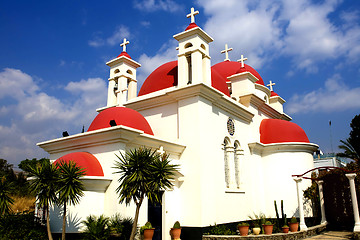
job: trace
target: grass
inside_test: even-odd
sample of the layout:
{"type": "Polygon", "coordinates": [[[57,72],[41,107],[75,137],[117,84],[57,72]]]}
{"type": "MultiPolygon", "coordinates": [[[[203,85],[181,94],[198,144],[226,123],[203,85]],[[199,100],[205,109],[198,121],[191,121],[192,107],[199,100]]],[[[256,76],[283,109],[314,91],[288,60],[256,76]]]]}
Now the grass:
{"type": "Polygon", "coordinates": [[[14,199],[14,203],[11,207],[11,208],[14,213],[18,213],[26,211],[28,211],[30,212],[35,210],[35,197],[29,196],[24,196],[22,197],[16,196],[11,197],[14,199]]]}

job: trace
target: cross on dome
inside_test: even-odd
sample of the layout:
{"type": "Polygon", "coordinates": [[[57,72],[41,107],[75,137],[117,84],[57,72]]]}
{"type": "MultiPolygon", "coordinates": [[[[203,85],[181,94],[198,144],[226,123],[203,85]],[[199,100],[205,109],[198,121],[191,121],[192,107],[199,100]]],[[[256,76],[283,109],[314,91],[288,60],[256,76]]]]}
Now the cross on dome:
{"type": "Polygon", "coordinates": [[[187,15],[187,18],[191,17],[191,23],[195,23],[195,15],[199,14],[199,11],[194,11],[194,10],[193,6],[191,9],[191,13],[187,15]]]}
{"type": "Polygon", "coordinates": [[[241,62],[241,68],[244,68],[244,61],[248,60],[248,58],[244,58],[242,54],[241,57],[239,60],[236,61],[241,62]]]}
{"type": "Polygon", "coordinates": [[[126,52],[126,45],[129,44],[129,41],[126,40],[126,38],[124,38],[123,43],[120,44],[121,47],[123,47],[123,52],[126,52]]]}
{"type": "Polygon", "coordinates": [[[268,85],[266,86],[269,86],[270,90],[273,91],[273,86],[277,84],[274,83],[270,80],[268,85]]]}
{"type": "Polygon", "coordinates": [[[222,50],[221,53],[225,53],[225,57],[224,61],[230,61],[229,57],[228,56],[228,52],[233,50],[233,48],[228,48],[228,44],[225,44],[225,50],[222,50]]]}

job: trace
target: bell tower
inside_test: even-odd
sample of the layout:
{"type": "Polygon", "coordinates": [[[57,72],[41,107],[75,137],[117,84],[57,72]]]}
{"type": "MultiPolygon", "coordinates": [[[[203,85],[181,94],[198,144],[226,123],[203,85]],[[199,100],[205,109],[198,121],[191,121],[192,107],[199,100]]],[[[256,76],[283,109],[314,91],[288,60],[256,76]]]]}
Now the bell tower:
{"type": "Polygon", "coordinates": [[[195,21],[195,17],[199,12],[194,10],[194,8],[191,8],[191,13],[186,16],[191,18],[191,22],[184,32],[182,32],[173,36],[179,43],[178,48],[179,51],[178,56],[178,87],[185,86],[191,84],[204,83],[211,86],[211,67],[209,51],[209,43],[214,40],[204,31],[196,25],[195,21]]]}
{"type": "Polygon", "coordinates": [[[136,97],[137,93],[136,69],[142,65],[131,59],[130,55],[126,51],[126,45],[130,43],[124,37],[124,41],[119,45],[124,48],[120,55],[116,58],[106,63],[110,68],[110,77],[109,79],[108,90],[107,107],[118,106],[122,106],[129,100],[136,97]]]}

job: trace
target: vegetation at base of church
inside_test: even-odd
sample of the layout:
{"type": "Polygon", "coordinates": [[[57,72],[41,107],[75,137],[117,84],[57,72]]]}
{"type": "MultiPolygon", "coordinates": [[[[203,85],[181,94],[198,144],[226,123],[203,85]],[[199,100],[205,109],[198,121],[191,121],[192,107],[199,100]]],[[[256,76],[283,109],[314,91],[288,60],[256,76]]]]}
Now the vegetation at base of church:
{"type": "Polygon", "coordinates": [[[176,221],[173,226],[174,229],[178,229],[181,228],[179,221],[176,221]]]}
{"type": "Polygon", "coordinates": [[[144,230],[149,229],[153,229],[152,224],[150,222],[146,222],[146,224],[144,226],[140,227],[140,234],[143,235],[144,234],[144,230]]]}
{"type": "Polygon", "coordinates": [[[236,231],[232,231],[230,228],[225,225],[217,225],[216,222],[214,226],[210,225],[210,228],[208,232],[203,234],[207,235],[237,235],[236,231]]]}
{"type": "Polygon", "coordinates": [[[173,181],[178,166],[170,164],[167,153],[161,155],[154,151],[148,148],[143,147],[133,150],[129,150],[124,153],[120,152],[120,156],[116,155],[118,159],[115,163],[115,167],[118,171],[114,173],[120,174],[119,182],[120,184],[116,190],[119,195],[119,202],[121,203],[125,202],[128,206],[132,200],[136,205],[136,209],[133,226],[130,238],[130,240],[134,240],[137,228],[139,211],[143,201],[146,197],[151,201],[161,203],[162,191],[169,189],[173,186],[172,179],[173,181]]]}
{"type": "Polygon", "coordinates": [[[283,206],[283,200],[281,200],[281,214],[282,218],[280,219],[277,206],[276,200],[274,200],[274,203],[276,215],[277,220],[276,223],[276,227],[279,229],[281,229],[282,226],[287,224],[286,221],[286,214],[284,213],[283,206]]]}
{"type": "Polygon", "coordinates": [[[250,224],[246,222],[242,222],[237,225],[238,227],[241,226],[250,226],[250,224]]]}
{"type": "Polygon", "coordinates": [[[296,218],[294,217],[293,216],[290,220],[290,223],[297,223],[298,222],[296,218]]]}
{"type": "Polygon", "coordinates": [[[0,216],[2,215],[9,214],[11,210],[11,204],[13,204],[14,200],[10,197],[10,193],[12,188],[12,184],[8,181],[7,181],[5,176],[3,176],[0,180],[0,216]]]}
{"type": "Polygon", "coordinates": [[[83,232],[84,236],[84,239],[95,240],[106,240],[110,237],[109,218],[105,217],[106,216],[101,215],[98,217],[91,215],[87,217],[85,221],[81,222],[86,226],[86,230],[83,232]]]}
{"type": "Polygon", "coordinates": [[[126,217],[128,218],[123,218],[120,214],[116,214],[110,218],[108,218],[102,215],[98,217],[91,215],[86,218],[86,220],[82,222],[86,227],[85,231],[81,234],[83,235],[83,239],[98,240],[116,239],[119,240],[128,240],[130,236],[133,222],[132,218],[126,217]]]}
{"type": "Polygon", "coordinates": [[[40,240],[45,240],[49,238],[47,238],[46,227],[41,224],[39,219],[34,216],[34,212],[25,212],[17,214],[9,214],[0,218],[0,240],[16,239],[27,240],[33,239],[40,240]]]}
{"type": "Polygon", "coordinates": [[[338,146],[340,147],[339,148],[344,151],[342,153],[338,153],[337,156],[342,157],[348,158],[354,160],[358,167],[360,166],[360,118],[360,114],[355,116],[352,120],[350,124],[351,130],[349,134],[349,137],[345,140],[339,140],[342,144],[338,146]]]}

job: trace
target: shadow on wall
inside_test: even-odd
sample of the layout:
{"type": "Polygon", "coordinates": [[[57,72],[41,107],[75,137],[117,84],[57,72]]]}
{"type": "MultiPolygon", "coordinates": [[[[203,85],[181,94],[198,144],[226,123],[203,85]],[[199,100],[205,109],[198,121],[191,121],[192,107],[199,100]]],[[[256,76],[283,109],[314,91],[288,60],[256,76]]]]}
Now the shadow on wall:
{"type": "MultiPolygon", "coordinates": [[[[59,208],[58,206],[55,206],[50,209],[50,223],[52,232],[57,233],[63,232],[62,231],[63,212],[63,208],[59,208]]],[[[66,232],[69,233],[78,233],[81,229],[81,218],[76,215],[78,214],[74,214],[68,211],[67,210],[66,223],[66,232]]]]}

